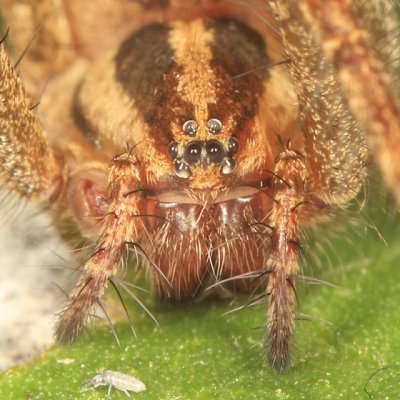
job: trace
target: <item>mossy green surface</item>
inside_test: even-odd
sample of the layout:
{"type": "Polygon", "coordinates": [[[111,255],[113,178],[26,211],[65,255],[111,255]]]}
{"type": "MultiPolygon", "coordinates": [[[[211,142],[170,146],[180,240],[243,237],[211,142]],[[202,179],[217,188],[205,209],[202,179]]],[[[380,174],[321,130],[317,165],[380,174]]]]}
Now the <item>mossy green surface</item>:
{"type": "MultiPolygon", "coordinates": [[[[324,285],[299,285],[299,311],[332,322],[333,326],[318,320],[298,321],[295,347],[289,370],[277,375],[263,361],[263,348],[257,344],[264,332],[258,328],[264,323],[265,309],[262,305],[224,316],[224,312],[246,302],[248,298],[238,298],[235,302],[208,300],[177,305],[156,305],[150,296],[144,296],[144,300],[160,323],[160,328],[135,304],[127,303],[138,335],[134,338],[127,322],[121,321],[115,325],[121,344],[119,348],[107,324],[100,324],[90,330],[90,335],[67,347],[54,346],[37,359],[27,364],[9,370],[0,375],[0,399],[101,399],[107,397],[107,386],[80,392],[84,381],[108,369],[115,370],[136,376],[146,384],[147,391],[130,396],[139,399],[192,399],[369,399],[365,386],[372,399],[400,399],[400,332],[400,226],[398,218],[384,214],[370,217],[377,222],[387,245],[371,229],[347,241],[346,228],[342,229],[343,237],[330,240],[330,250],[339,256],[328,256],[334,265],[326,269],[314,267],[309,274],[339,286],[342,290],[324,285]],[[66,364],[64,359],[74,359],[72,363],[66,364]],[[394,367],[379,371],[383,367],[394,367]]],[[[123,392],[112,389],[110,399],[127,399],[123,392]]]]}

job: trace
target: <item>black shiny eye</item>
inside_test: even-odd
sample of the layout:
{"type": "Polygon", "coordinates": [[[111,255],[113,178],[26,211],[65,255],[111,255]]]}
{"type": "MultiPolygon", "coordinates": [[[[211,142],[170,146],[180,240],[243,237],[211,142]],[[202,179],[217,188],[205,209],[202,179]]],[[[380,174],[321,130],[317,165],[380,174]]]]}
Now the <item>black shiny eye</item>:
{"type": "Polygon", "coordinates": [[[206,142],[206,150],[207,156],[210,162],[216,163],[220,163],[223,160],[224,156],[224,151],[222,145],[219,141],[215,140],[211,140],[206,142]]]}
{"type": "Polygon", "coordinates": [[[201,157],[201,153],[202,149],[201,143],[197,141],[192,141],[194,142],[189,142],[186,147],[184,153],[184,158],[189,164],[193,164],[199,161],[201,157]]]}
{"type": "Polygon", "coordinates": [[[220,120],[213,118],[208,121],[208,128],[209,132],[213,134],[217,134],[221,132],[222,128],[222,124],[220,120]]]}
{"type": "Polygon", "coordinates": [[[232,173],[236,168],[236,161],[233,159],[226,158],[222,161],[221,166],[221,170],[222,174],[227,175],[232,173]]]}
{"type": "Polygon", "coordinates": [[[176,158],[178,154],[178,143],[174,141],[172,141],[168,146],[168,152],[171,158],[176,158]]]}
{"type": "Polygon", "coordinates": [[[191,173],[191,172],[190,168],[186,162],[182,161],[175,161],[174,166],[174,171],[177,176],[181,178],[186,179],[190,177],[191,173]]]}
{"type": "Polygon", "coordinates": [[[231,137],[228,142],[228,151],[231,153],[236,154],[238,152],[239,148],[239,142],[237,138],[233,137],[231,137]]]}
{"type": "Polygon", "coordinates": [[[182,128],[185,133],[190,136],[195,136],[197,131],[198,126],[196,121],[194,120],[188,120],[183,124],[182,128]]]}

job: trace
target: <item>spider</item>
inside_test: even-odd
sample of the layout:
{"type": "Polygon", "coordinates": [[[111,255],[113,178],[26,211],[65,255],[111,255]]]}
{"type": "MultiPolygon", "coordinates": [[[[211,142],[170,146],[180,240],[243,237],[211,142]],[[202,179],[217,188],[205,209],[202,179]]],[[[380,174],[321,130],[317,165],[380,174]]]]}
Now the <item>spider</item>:
{"type": "Polygon", "coordinates": [[[65,220],[71,220],[94,245],[78,280],[57,320],[55,332],[58,342],[70,343],[85,326],[129,248],[144,258],[159,299],[179,302],[197,296],[209,286],[221,286],[234,292],[259,293],[268,299],[266,345],[271,366],[279,372],[288,367],[295,323],[296,278],[299,274],[299,228],[329,218],[333,211],[348,204],[365,184],[368,149],[380,166],[386,182],[400,202],[400,168],[396,160],[400,144],[399,117],[391,76],[395,74],[396,63],[383,63],[393,57],[391,5],[384,1],[308,0],[191,0],[184,3],[177,0],[105,2],[101,1],[57,3],[42,1],[34,3],[3,0],[3,8],[15,54],[23,54],[18,61],[11,62],[3,38],[1,48],[0,156],[3,186],[27,201],[38,200],[47,206],[62,230],[65,220]]]}

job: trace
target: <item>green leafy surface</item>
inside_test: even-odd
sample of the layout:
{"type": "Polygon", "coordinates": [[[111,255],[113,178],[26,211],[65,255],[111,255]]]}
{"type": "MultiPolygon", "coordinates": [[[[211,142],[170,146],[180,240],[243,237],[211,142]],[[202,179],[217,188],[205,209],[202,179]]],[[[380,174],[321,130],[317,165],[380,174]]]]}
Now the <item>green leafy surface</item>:
{"type": "MultiPolygon", "coordinates": [[[[237,313],[221,315],[227,311],[247,302],[249,298],[239,298],[233,303],[226,300],[208,300],[177,305],[157,305],[150,296],[140,295],[159,321],[160,328],[135,304],[127,303],[133,317],[137,338],[133,337],[128,324],[121,320],[115,325],[121,344],[119,348],[107,324],[100,324],[90,330],[90,335],[68,347],[54,346],[33,362],[4,372],[0,377],[0,399],[101,399],[107,397],[107,386],[80,392],[84,381],[108,369],[115,370],[136,376],[146,384],[147,391],[130,396],[139,399],[324,399],[370,399],[364,389],[364,385],[373,399],[400,399],[400,301],[400,229],[398,218],[386,215],[370,217],[374,220],[378,219],[380,231],[387,241],[387,246],[372,229],[365,232],[362,227],[349,229],[354,237],[349,241],[344,227],[341,237],[329,241],[331,267],[325,266],[324,257],[320,258],[323,268],[315,267],[305,272],[339,286],[342,290],[325,285],[299,285],[299,311],[329,321],[334,325],[316,319],[298,320],[295,346],[290,368],[282,374],[275,374],[263,361],[263,348],[258,343],[264,332],[258,328],[264,323],[265,305],[251,307],[237,313]],[[69,364],[64,363],[66,358],[75,360],[69,364]]],[[[127,399],[123,392],[112,389],[110,399],[127,399]]]]}

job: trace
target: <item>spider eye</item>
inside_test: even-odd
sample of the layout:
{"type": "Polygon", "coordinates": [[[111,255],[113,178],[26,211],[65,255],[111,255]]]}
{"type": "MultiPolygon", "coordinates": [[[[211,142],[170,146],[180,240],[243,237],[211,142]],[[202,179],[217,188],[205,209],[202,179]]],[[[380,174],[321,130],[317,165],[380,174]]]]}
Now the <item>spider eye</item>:
{"type": "Polygon", "coordinates": [[[226,158],[222,161],[221,166],[221,170],[222,174],[227,175],[231,174],[236,168],[236,161],[233,159],[226,158]]]}
{"type": "Polygon", "coordinates": [[[194,120],[188,120],[183,124],[182,128],[185,133],[190,136],[195,136],[197,131],[198,126],[196,121],[194,120]]]}
{"type": "Polygon", "coordinates": [[[172,141],[168,146],[168,152],[171,158],[176,158],[178,154],[178,143],[174,141],[172,141]]]}
{"type": "Polygon", "coordinates": [[[224,151],[222,145],[219,141],[215,140],[209,140],[211,141],[207,141],[205,148],[206,148],[206,153],[208,158],[210,162],[216,163],[220,163],[223,159],[224,155],[224,151]]]}
{"type": "Polygon", "coordinates": [[[184,159],[190,164],[194,164],[200,160],[201,156],[202,148],[201,143],[197,141],[192,141],[194,142],[189,142],[186,147],[184,153],[184,159]]]}
{"type": "Polygon", "coordinates": [[[216,134],[220,133],[222,129],[222,124],[220,120],[213,118],[208,121],[208,128],[209,132],[215,135],[216,134]]]}
{"type": "Polygon", "coordinates": [[[231,137],[228,142],[228,150],[230,153],[235,154],[238,152],[239,148],[239,142],[237,138],[233,137],[231,137]]]}
{"type": "Polygon", "coordinates": [[[190,167],[189,166],[186,162],[182,161],[175,161],[174,166],[174,171],[177,176],[181,178],[186,179],[190,177],[191,173],[190,167]]]}

